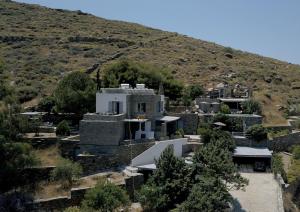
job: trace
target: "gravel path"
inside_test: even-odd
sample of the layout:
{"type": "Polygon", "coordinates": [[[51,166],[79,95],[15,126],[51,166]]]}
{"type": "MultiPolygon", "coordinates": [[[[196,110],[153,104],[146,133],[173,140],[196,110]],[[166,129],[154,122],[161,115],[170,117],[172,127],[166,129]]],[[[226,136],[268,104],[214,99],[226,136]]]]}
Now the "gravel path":
{"type": "Polygon", "coordinates": [[[232,191],[230,192],[235,199],[234,204],[234,212],[245,212],[243,211],[252,212],[283,212],[283,208],[282,195],[281,189],[278,184],[274,178],[272,173],[242,173],[242,176],[249,180],[249,185],[245,189],[245,191],[240,190],[236,191],[232,191]]]}

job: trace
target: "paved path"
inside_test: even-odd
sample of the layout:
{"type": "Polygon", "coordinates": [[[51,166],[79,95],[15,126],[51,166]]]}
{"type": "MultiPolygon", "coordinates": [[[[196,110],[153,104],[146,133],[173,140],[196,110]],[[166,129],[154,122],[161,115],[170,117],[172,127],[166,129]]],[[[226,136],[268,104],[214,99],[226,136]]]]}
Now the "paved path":
{"type": "Polygon", "coordinates": [[[236,191],[232,191],[230,192],[235,199],[234,204],[234,212],[283,212],[283,208],[282,195],[281,190],[278,184],[274,178],[272,173],[241,173],[241,175],[249,180],[249,185],[245,189],[245,191],[240,190],[236,191]]]}

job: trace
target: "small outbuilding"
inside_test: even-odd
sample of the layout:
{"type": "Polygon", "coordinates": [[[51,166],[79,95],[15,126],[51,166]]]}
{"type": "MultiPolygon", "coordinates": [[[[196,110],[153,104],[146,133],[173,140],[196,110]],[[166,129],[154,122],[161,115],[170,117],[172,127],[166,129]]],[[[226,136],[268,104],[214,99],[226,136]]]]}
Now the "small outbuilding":
{"type": "Polygon", "coordinates": [[[236,147],[236,148],[233,155],[233,159],[234,163],[238,165],[241,168],[253,168],[254,171],[265,171],[271,168],[271,164],[272,152],[267,148],[263,148],[243,147],[236,147]]]}

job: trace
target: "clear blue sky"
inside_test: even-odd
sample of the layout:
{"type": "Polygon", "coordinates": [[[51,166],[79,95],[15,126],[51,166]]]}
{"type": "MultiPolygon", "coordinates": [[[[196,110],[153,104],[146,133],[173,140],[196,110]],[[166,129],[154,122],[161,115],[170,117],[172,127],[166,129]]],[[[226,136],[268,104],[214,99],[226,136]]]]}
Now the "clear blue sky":
{"type": "Polygon", "coordinates": [[[287,61],[293,63],[300,64],[300,0],[147,0],[46,0],[19,0],[20,2],[33,3],[55,8],[59,8],[73,10],[81,10],[103,18],[133,22],[138,23],[155,28],[176,32],[197,38],[217,43],[223,45],[287,61]]]}

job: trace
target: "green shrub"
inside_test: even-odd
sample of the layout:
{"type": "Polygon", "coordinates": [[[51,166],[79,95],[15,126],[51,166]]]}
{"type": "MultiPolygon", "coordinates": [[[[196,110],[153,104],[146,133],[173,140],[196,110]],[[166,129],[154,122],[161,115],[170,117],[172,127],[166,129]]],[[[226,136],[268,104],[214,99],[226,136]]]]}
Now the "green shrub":
{"type": "Polygon", "coordinates": [[[101,180],[96,184],[96,186],[88,191],[85,195],[85,197],[82,203],[82,208],[88,211],[90,210],[95,211],[113,211],[118,208],[121,207],[127,206],[129,202],[129,198],[125,191],[118,186],[111,183],[107,181],[101,180]]]}
{"type": "Polygon", "coordinates": [[[255,125],[254,125],[248,128],[246,132],[247,136],[252,139],[257,141],[261,141],[262,140],[267,139],[267,131],[262,125],[258,124],[257,124],[255,125]]]}
{"type": "Polygon", "coordinates": [[[220,108],[220,113],[225,114],[230,114],[231,112],[229,106],[223,103],[221,103],[220,108]]]}
{"type": "Polygon", "coordinates": [[[175,137],[178,138],[183,138],[184,136],[184,130],[181,128],[179,129],[175,132],[175,137]]]}
{"type": "Polygon", "coordinates": [[[300,158],[300,145],[295,145],[294,147],[293,145],[292,151],[293,157],[295,160],[299,160],[300,158]]]}
{"type": "Polygon", "coordinates": [[[284,180],[286,183],[287,181],[287,177],[286,172],[285,172],[283,167],[282,156],[281,156],[278,154],[273,154],[272,157],[272,170],[274,174],[275,175],[280,174],[284,180]]]}
{"type": "Polygon", "coordinates": [[[48,96],[44,98],[39,102],[38,107],[38,109],[41,111],[50,113],[55,105],[55,98],[51,96],[48,96]]]}
{"type": "Polygon", "coordinates": [[[260,103],[256,101],[251,99],[251,100],[246,101],[242,103],[242,107],[244,115],[245,114],[259,114],[259,116],[262,112],[262,108],[260,103]]]}
{"type": "Polygon", "coordinates": [[[96,94],[95,86],[95,82],[87,74],[80,72],[72,72],[63,78],[59,83],[54,93],[55,103],[56,101],[56,107],[58,111],[70,113],[74,113],[82,115],[87,112],[95,112],[95,92],[96,94]]]}
{"type": "Polygon", "coordinates": [[[56,135],[63,136],[69,136],[70,134],[70,128],[68,122],[65,120],[61,121],[57,126],[56,131],[56,135]]]}
{"type": "Polygon", "coordinates": [[[57,166],[52,170],[51,175],[51,179],[54,181],[59,181],[62,183],[63,187],[67,187],[72,186],[73,182],[79,179],[82,174],[82,168],[79,163],[73,162],[71,160],[67,159],[60,159],[60,160],[57,166]]]}
{"type": "Polygon", "coordinates": [[[35,88],[31,86],[22,86],[24,87],[17,88],[17,94],[18,98],[21,103],[32,100],[34,98],[38,95],[38,90],[35,88]]]}
{"type": "Polygon", "coordinates": [[[74,207],[69,207],[64,210],[64,212],[80,212],[83,210],[80,210],[80,208],[76,206],[72,206],[74,207]]]}

